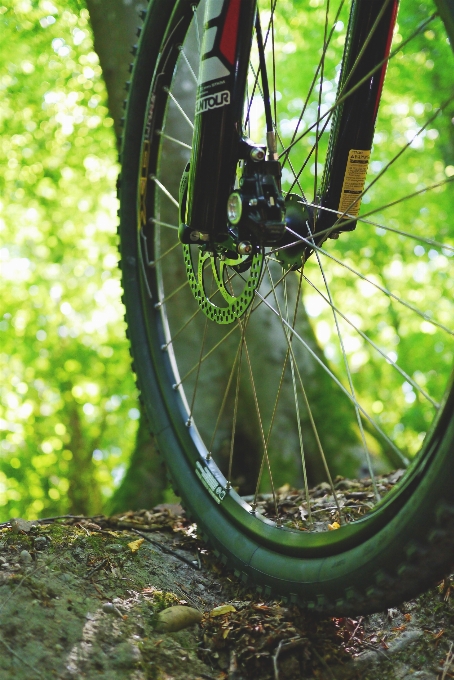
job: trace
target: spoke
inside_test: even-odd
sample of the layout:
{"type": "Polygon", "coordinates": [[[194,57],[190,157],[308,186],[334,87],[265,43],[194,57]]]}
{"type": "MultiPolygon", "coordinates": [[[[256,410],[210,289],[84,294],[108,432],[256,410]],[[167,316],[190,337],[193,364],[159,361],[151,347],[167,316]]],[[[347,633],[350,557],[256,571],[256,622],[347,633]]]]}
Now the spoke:
{"type": "MultiPolygon", "coordinates": [[[[265,458],[269,473],[276,516],[276,524],[281,527],[281,522],[280,518],[272,472],[269,458],[267,442],[264,432],[262,420],[259,407],[257,393],[254,380],[252,368],[246,340],[244,338],[244,346],[249,372],[250,379],[258,421],[259,421],[259,425],[263,448],[263,453],[261,467],[265,458]]],[[[241,321],[238,319],[239,326],[242,327],[241,321]]],[[[252,508],[255,512],[255,507],[252,508]]]]}
{"type": "Polygon", "coordinates": [[[187,428],[191,425],[193,412],[196,396],[199,379],[201,363],[202,356],[205,343],[208,324],[208,318],[206,315],[205,320],[204,328],[200,350],[199,360],[196,373],[195,382],[189,414],[186,424],[187,428]]]}
{"type": "Polygon", "coordinates": [[[231,488],[231,483],[233,463],[234,445],[236,430],[238,407],[239,392],[240,386],[241,370],[243,351],[244,342],[245,324],[241,329],[241,337],[239,347],[239,357],[237,369],[234,404],[231,435],[230,440],[229,460],[227,482],[227,488],[231,488]]]}
{"type": "MultiPolygon", "coordinates": [[[[300,173],[297,175],[290,158],[288,158],[289,165],[296,181],[302,197],[305,198],[305,194],[299,181],[299,177],[300,173]]],[[[275,134],[282,148],[284,149],[284,145],[282,139],[278,130],[275,124],[273,126],[275,134]]],[[[265,97],[263,93],[259,82],[257,80],[257,85],[259,92],[261,97],[265,105],[265,97]]],[[[255,70],[251,62],[250,64],[250,68],[254,76],[256,76],[255,70]]]]}
{"type": "Polygon", "coordinates": [[[166,188],[154,175],[150,175],[149,179],[154,182],[157,186],[171,201],[178,209],[179,207],[179,203],[166,188]]]}
{"type": "Polygon", "coordinates": [[[173,101],[180,112],[189,125],[190,125],[191,129],[195,129],[193,123],[190,119],[177,100],[174,96],[170,91],[168,87],[164,87],[163,89],[173,101]]]}
{"type": "MultiPolygon", "coordinates": [[[[321,119],[331,116],[336,108],[341,104],[366,82],[372,75],[386,63],[387,63],[409,42],[417,35],[426,29],[429,24],[436,18],[437,14],[435,12],[431,17],[421,24],[408,38],[401,42],[397,48],[381,61],[349,90],[338,97],[331,108],[324,113],[321,119]]],[[[287,155],[293,146],[294,146],[306,136],[315,129],[319,121],[316,121],[304,132],[293,140],[283,152],[279,156],[279,158],[287,155]]]]}
{"type": "Polygon", "coordinates": [[[454,335],[454,331],[451,330],[444,325],[437,321],[432,319],[429,314],[423,312],[397,295],[362,274],[356,270],[332,255],[322,248],[315,245],[313,241],[300,236],[292,230],[288,228],[286,229],[295,236],[298,240],[308,244],[310,247],[331,259],[335,262],[382,292],[389,297],[395,300],[405,307],[409,309],[428,322],[435,326],[439,327],[450,335],[454,335]]]}
{"type": "MultiPolygon", "coordinates": [[[[202,358],[202,362],[206,360],[221,344],[227,340],[238,327],[237,325],[234,325],[231,330],[226,333],[206,355],[202,358]]],[[[173,385],[173,389],[178,389],[182,384],[197,368],[198,364],[195,364],[179,381],[179,382],[173,385]]],[[[264,296],[259,296],[262,298],[251,310],[251,314],[255,312],[259,308],[263,301],[270,295],[272,291],[270,291],[264,296]]],[[[289,268],[285,273],[278,281],[276,285],[278,285],[290,274],[291,270],[289,268]]]]}
{"type": "MultiPolygon", "coordinates": [[[[257,85],[258,85],[258,79],[260,72],[260,64],[256,74],[253,71],[254,77],[254,83],[251,95],[249,101],[247,112],[244,124],[244,127],[248,126],[249,122],[250,114],[250,110],[257,85]]],[[[274,17],[275,8],[278,0],[273,0],[273,4],[272,4],[270,20],[269,20],[266,34],[264,42],[263,49],[265,50],[270,32],[271,24],[274,17]]]]}
{"type": "MultiPolygon", "coordinates": [[[[155,305],[155,308],[159,308],[176,294],[184,288],[189,285],[189,281],[186,277],[185,281],[176,288],[170,293],[168,294],[161,300],[155,305]]],[[[207,259],[203,265],[203,271],[209,267],[210,263],[207,259]]],[[[218,291],[212,292],[208,298],[210,300],[215,296],[218,291]]]]}
{"type": "Polygon", "coordinates": [[[161,350],[166,350],[175,340],[179,335],[191,322],[200,312],[201,311],[200,307],[197,307],[196,311],[189,318],[178,330],[166,343],[161,346],[161,350]]]}
{"type": "MultiPolygon", "coordinates": [[[[326,4],[325,21],[323,43],[323,50],[321,62],[320,77],[320,81],[318,95],[317,111],[318,111],[317,117],[316,138],[315,160],[314,165],[315,165],[314,176],[314,198],[318,193],[318,161],[319,141],[321,136],[319,136],[319,122],[321,119],[321,114],[322,94],[324,78],[325,60],[326,49],[329,12],[330,0],[326,0],[326,4]]],[[[314,210],[314,232],[315,230],[316,212],[314,210]]]]}
{"type": "MultiPolygon", "coordinates": [[[[289,349],[287,346],[286,355],[283,364],[278,388],[276,396],[267,437],[267,441],[269,442],[271,435],[280,396],[289,355],[289,349]]],[[[292,324],[294,328],[297,316],[298,307],[301,297],[302,272],[300,272],[299,281],[292,324]]],[[[284,286],[286,286],[286,281],[284,278],[284,286]]],[[[293,341],[293,335],[290,340],[293,341]]]]}
{"type": "MultiPolygon", "coordinates": [[[[290,363],[296,415],[301,458],[303,473],[303,478],[309,522],[313,529],[313,522],[308,483],[306,462],[304,448],[302,433],[299,403],[297,391],[297,386],[295,376],[295,364],[293,352],[291,352],[291,347],[289,334],[283,325],[284,333],[288,346],[288,353],[290,353],[290,363]]],[[[287,321],[288,321],[287,281],[285,279],[284,284],[285,302],[287,321]]],[[[273,282],[270,272],[269,273],[271,284],[273,287],[273,282]]],[[[277,304],[277,296],[275,295],[275,299],[277,304]]]]}
{"type": "MultiPolygon", "coordinates": [[[[351,79],[358,65],[361,61],[370,42],[385,12],[390,0],[385,0],[379,13],[376,18],[374,23],[370,30],[368,35],[365,40],[357,57],[342,87],[342,91],[344,90],[348,83],[351,79]]],[[[402,42],[400,45],[400,50],[402,47],[402,42]]],[[[385,59],[382,61],[386,61],[386,57],[385,59]]]]}
{"type": "MultiPolygon", "coordinates": [[[[190,323],[201,311],[201,308],[198,306],[195,312],[191,316],[178,330],[168,341],[167,343],[161,346],[161,350],[166,350],[170,344],[172,344],[177,337],[190,323]]],[[[207,299],[212,300],[219,292],[219,290],[215,290],[207,299]]],[[[236,271],[228,280],[229,283],[234,277],[238,275],[236,271]]]]}
{"type": "Polygon", "coordinates": [[[304,400],[308,413],[314,435],[328,480],[339,515],[341,520],[341,511],[325,454],[319,436],[307,395],[295,358],[292,345],[290,341],[290,335],[285,326],[294,330],[287,321],[283,318],[271,273],[267,266],[269,276],[274,294],[274,297],[278,313],[290,353],[290,361],[294,388],[295,400],[298,411],[298,426],[299,434],[304,477],[307,497],[309,496],[307,485],[306,467],[299,414],[299,410],[296,389],[296,382],[294,378],[294,373],[296,369],[299,380],[304,400]]]}
{"type": "MultiPolygon", "coordinates": [[[[383,211],[389,207],[414,197],[432,189],[442,186],[450,182],[454,181],[454,176],[447,179],[407,195],[397,200],[374,209],[362,215],[356,217],[347,213],[346,216],[351,219],[342,221],[342,226],[347,225],[353,222],[360,222],[366,224],[416,240],[441,249],[454,251],[454,246],[408,232],[392,227],[386,226],[381,223],[366,219],[367,216],[383,211]]],[[[309,206],[337,215],[338,211],[309,202],[304,202],[309,206]]],[[[329,235],[335,228],[330,226],[329,228],[316,232],[315,236],[318,237],[325,234],[329,235]]],[[[269,251],[268,255],[284,248],[282,247],[269,251]]],[[[298,242],[284,246],[291,247],[298,242]]]]}
{"type": "Polygon", "coordinates": [[[231,370],[226,388],[224,392],[223,398],[219,412],[217,418],[215,426],[208,450],[207,460],[210,460],[212,457],[212,451],[214,442],[218,428],[225,406],[230,387],[234,373],[236,364],[240,353],[240,349],[242,345],[242,338],[239,344],[231,370]]]}
{"type": "MultiPolygon", "coordinates": [[[[361,413],[379,433],[396,454],[404,466],[407,467],[409,462],[376,422],[369,415],[359,403],[355,401],[353,397],[328,367],[323,362],[301,336],[293,329],[289,323],[284,320],[283,323],[288,327],[290,331],[295,337],[308,351],[311,355],[323,369],[332,379],[350,400],[354,403],[356,403],[361,413]]],[[[279,313],[270,304],[257,290],[255,293],[260,299],[275,315],[279,317],[279,313]]]]}
{"type": "MultiPolygon", "coordinates": [[[[339,93],[338,98],[342,99],[342,95],[345,90],[364,54],[368,45],[376,30],[390,0],[385,0],[381,9],[363,44],[359,53],[339,93]]],[[[315,162],[315,179],[317,176],[317,167],[318,145],[320,139],[327,127],[332,117],[332,113],[328,116],[326,121],[319,134],[319,123],[325,116],[320,117],[320,99],[318,108],[319,114],[316,123],[316,139],[315,143],[298,173],[297,180],[301,174],[315,150],[316,157],[315,162]]],[[[322,69],[321,80],[323,80],[324,53],[323,52],[322,65],[322,69]]],[[[356,85],[350,90],[350,94],[354,92],[358,85],[356,85]]],[[[314,213],[314,232],[315,228],[316,213],[314,213]]],[[[295,180],[289,190],[290,192],[295,184],[295,180]]],[[[326,34],[327,24],[325,24],[325,36],[326,34]]],[[[315,190],[314,196],[318,195],[315,190]]]]}
{"type": "Polygon", "coordinates": [[[197,85],[198,84],[198,80],[190,63],[185,53],[182,44],[179,49],[181,54],[187,65],[191,73],[196,84],[197,85]]]}
{"type": "MultiPolygon", "coordinates": [[[[321,60],[320,60],[314,75],[305,100],[291,140],[289,149],[290,151],[291,146],[294,141],[306,110],[309,102],[309,100],[315,86],[321,66],[321,60]]],[[[341,11],[344,4],[345,0],[341,0],[329,35],[328,40],[321,57],[324,59],[326,50],[328,49],[330,43],[341,11]]],[[[285,148],[284,151],[286,154],[283,164],[284,166],[288,159],[288,152],[285,148]]]]}
{"type": "Polygon", "coordinates": [[[454,96],[452,96],[444,102],[417,132],[412,139],[413,140],[407,142],[404,146],[384,167],[370,183],[352,202],[348,207],[348,208],[338,219],[334,226],[341,224],[344,216],[351,210],[354,205],[356,205],[371,188],[383,175],[402,155],[410,147],[413,142],[435,119],[454,98],[454,96]]]}
{"type": "MultiPolygon", "coordinates": [[[[152,268],[159,262],[164,258],[171,252],[181,245],[179,241],[176,242],[176,243],[154,260],[147,262],[147,266],[151,268],[152,268]]],[[[145,240],[147,238],[145,237],[142,232],[142,236],[145,240]]]]}
{"type": "Polygon", "coordinates": [[[201,44],[200,35],[197,17],[197,12],[198,6],[193,4],[192,8],[194,15],[194,21],[195,25],[198,48],[199,56],[201,53],[201,44]]]}
{"type": "Polygon", "coordinates": [[[193,150],[192,149],[191,145],[185,143],[169,135],[168,135],[161,130],[156,130],[156,134],[185,148],[189,150],[193,150]]]}
{"type": "Polygon", "coordinates": [[[428,401],[438,410],[441,405],[437,402],[400,367],[396,362],[389,358],[387,354],[370,338],[362,331],[345,315],[333,303],[331,299],[326,298],[324,294],[303,274],[305,280],[324,300],[331,308],[334,312],[340,316],[369,344],[389,363],[397,370],[404,379],[408,382],[428,401]]]}
{"type": "Polygon", "coordinates": [[[158,220],[154,218],[149,218],[148,223],[150,224],[154,224],[160,226],[161,226],[175,230],[178,230],[179,228],[178,226],[168,223],[158,220]]]}
{"type": "Polygon", "coordinates": [[[199,363],[195,364],[180,380],[179,382],[173,385],[173,389],[178,389],[182,384],[197,368],[199,364],[204,362],[218,348],[236,329],[237,331],[237,327],[238,326],[234,325],[231,330],[226,333],[202,358],[199,363]]]}
{"type": "Polygon", "coordinates": [[[184,288],[190,283],[187,279],[170,293],[157,303],[156,302],[155,308],[159,308],[169,300],[176,294],[184,288]]]}
{"type": "Polygon", "coordinates": [[[351,372],[338,320],[337,311],[333,303],[330,288],[321,262],[319,253],[317,251],[316,256],[319,267],[329,299],[329,304],[332,310],[336,328],[337,335],[339,340],[351,394],[354,399],[355,414],[360,432],[367,465],[372,483],[376,501],[380,501],[380,495],[377,487],[375,474],[373,470],[369,448],[367,444],[363,425],[357,405],[357,401],[353,384],[351,372]]]}

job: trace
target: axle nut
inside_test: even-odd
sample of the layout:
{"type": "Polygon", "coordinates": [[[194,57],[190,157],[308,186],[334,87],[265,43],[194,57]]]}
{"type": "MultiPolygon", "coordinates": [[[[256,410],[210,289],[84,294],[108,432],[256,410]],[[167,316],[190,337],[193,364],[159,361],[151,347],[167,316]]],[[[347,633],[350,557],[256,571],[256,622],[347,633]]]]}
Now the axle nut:
{"type": "Polygon", "coordinates": [[[258,147],[256,147],[251,150],[250,155],[251,159],[256,162],[264,161],[265,157],[265,152],[262,148],[258,147]]]}
{"type": "Polygon", "coordinates": [[[237,249],[237,250],[240,255],[248,255],[252,253],[252,244],[247,241],[243,241],[238,244],[237,249]]]}

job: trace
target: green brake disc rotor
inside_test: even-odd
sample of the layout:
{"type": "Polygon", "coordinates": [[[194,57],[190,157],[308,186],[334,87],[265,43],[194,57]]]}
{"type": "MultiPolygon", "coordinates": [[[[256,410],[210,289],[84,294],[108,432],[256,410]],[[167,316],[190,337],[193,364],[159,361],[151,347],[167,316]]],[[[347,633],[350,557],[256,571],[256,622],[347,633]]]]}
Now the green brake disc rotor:
{"type": "Polygon", "coordinates": [[[191,246],[183,244],[183,252],[187,275],[191,290],[200,308],[209,319],[219,324],[229,324],[241,317],[252,303],[255,292],[259,285],[263,263],[263,253],[256,253],[251,256],[249,269],[241,277],[244,281],[244,288],[237,296],[227,290],[225,283],[225,276],[228,270],[235,271],[229,263],[224,261],[208,252],[204,252],[198,249],[197,261],[195,267],[191,253],[191,246]],[[218,306],[212,302],[213,295],[205,290],[204,271],[208,257],[211,258],[211,267],[216,287],[222,297],[224,306],[218,306]]]}

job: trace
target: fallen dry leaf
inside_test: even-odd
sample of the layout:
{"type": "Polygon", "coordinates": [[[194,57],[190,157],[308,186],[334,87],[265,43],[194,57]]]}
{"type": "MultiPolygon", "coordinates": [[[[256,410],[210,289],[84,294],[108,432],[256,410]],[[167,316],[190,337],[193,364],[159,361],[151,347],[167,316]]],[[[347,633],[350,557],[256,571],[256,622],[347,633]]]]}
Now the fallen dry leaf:
{"type": "Polygon", "coordinates": [[[144,541],[144,540],[145,539],[142,538],[138,539],[129,543],[128,542],[128,546],[133,553],[137,552],[144,541]]]}
{"type": "Polygon", "coordinates": [[[232,605],[223,605],[216,607],[210,612],[210,616],[213,617],[221,616],[228,613],[237,611],[236,610],[236,608],[232,605]]]}
{"type": "Polygon", "coordinates": [[[331,530],[336,530],[340,528],[340,524],[336,521],[331,524],[328,524],[328,529],[331,530]]]}

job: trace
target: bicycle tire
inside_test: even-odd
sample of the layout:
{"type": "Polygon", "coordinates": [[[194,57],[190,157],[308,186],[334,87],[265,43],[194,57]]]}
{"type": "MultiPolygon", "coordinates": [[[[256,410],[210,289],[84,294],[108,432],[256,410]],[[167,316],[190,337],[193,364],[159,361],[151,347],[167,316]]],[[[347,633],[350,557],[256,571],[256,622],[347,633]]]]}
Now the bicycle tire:
{"type": "MultiPolygon", "coordinates": [[[[192,2],[152,0],[145,19],[130,84],[121,157],[122,170],[119,184],[121,269],[128,330],[139,390],[152,432],[183,505],[196,522],[203,538],[210,542],[221,562],[234,569],[236,575],[267,597],[273,595],[314,611],[336,614],[365,613],[391,606],[418,593],[446,574],[454,562],[454,502],[452,492],[454,476],[454,420],[454,390],[448,386],[440,410],[422,448],[394,493],[384,499],[378,510],[336,531],[317,533],[294,532],[258,517],[228,483],[216,464],[206,456],[207,447],[191,420],[192,412],[178,384],[177,362],[168,345],[168,320],[162,309],[170,306],[162,291],[162,281],[156,273],[156,266],[148,268],[149,248],[138,226],[144,203],[143,186],[152,183],[152,194],[163,190],[156,186],[154,173],[165,152],[161,123],[169,117],[169,93],[156,92],[156,79],[164,74],[169,86],[173,83],[176,53],[189,28],[192,2]],[[219,503],[215,486],[223,496],[219,503]]],[[[438,1],[445,17],[454,15],[450,3],[438,1]]],[[[169,166],[177,165],[179,175],[184,164],[181,160],[169,166]]],[[[203,344],[200,325],[198,343],[203,344]]]]}

